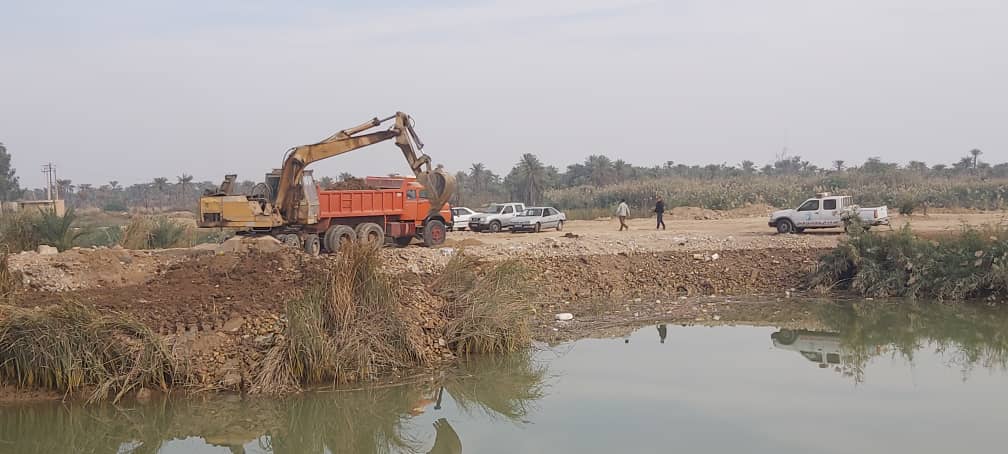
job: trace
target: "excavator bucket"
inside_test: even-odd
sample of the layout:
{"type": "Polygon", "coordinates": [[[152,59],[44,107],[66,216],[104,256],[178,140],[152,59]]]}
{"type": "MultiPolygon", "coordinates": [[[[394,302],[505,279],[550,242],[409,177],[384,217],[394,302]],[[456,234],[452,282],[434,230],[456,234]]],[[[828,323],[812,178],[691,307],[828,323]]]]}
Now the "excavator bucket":
{"type": "Polygon", "coordinates": [[[454,176],[449,173],[439,166],[430,172],[418,172],[418,182],[426,188],[431,205],[431,213],[437,213],[451,198],[454,194],[456,189],[456,182],[454,176]]]}

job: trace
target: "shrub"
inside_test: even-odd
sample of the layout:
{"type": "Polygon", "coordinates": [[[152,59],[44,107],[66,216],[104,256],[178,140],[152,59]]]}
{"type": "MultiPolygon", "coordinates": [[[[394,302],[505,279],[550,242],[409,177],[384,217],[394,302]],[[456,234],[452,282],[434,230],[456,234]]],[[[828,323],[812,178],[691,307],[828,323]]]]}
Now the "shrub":
{"type": "Polygon", "coordinates": [[[72,227],[78,217],[72,208],[62,216],[57,215],[53,210],[42,210],[35,227],[40,243],[55,247],[60,251],[64,251],[73,247],[81,236],[87,232],[83,229],[76,229],[72,227]]]}
{"type": "Polygon", "coordinates": [[[2,247],[8,252],[19,252],[29,250],[36,250],[40,242],[39,233],[37,228],[38,220],[40,213],[32,213],[28,211],[22,211],[14,213],[4,213],[0,219],[0,247],[2,247]]]}
{"type": "Polygon", "coordinates": [[[897,232],[886,235],[849,228],[849,238],[821,258],[816,269],[808,278],[811,287],[847,288],[867,297],[902,297],[935,298],[941,300],[960,300],[985,297],[996,299],[1008,296],[1008,230],[1001,227],[974,228],[965,226],[959,233],[939,241],[934,241],[917,237],[908,225],[897,232]]]}
{"type": "Polygon", "coordinates": [[[129,223],[123,227],[119,243],[126,249],[160,249],[178,247],[188,247],[193,245],[195,238],[195,233],[192,228],[172,220],[164,216],[148,217],[138,216],[131,219],[129,223]]]}

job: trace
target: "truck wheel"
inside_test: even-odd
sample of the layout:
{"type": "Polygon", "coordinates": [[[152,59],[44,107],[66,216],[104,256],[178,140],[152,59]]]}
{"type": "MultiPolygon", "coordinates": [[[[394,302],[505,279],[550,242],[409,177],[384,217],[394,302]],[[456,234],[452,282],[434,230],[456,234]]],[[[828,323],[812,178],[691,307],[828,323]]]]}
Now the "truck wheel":
{"type": "Polygon", "coordinates": [[[558,232],[563,230],[564,222],[565,221],[558,221],[558,223],[556,227],[556,231],[558,231],[558,232]]]}
{"type": "Polygon", "coordinates": [[[304,249],[307,254],[314,257],[319,255],[321,248],[320,239],[317,234],[310,234],[305,238],[304,243],[304,249]]]}
{"type": "Polygon", "coordinates": [[[534,227],[534,233],[540,233],[541,231],[541,225],[540,223],[536,223],[536,224],[534,227]]]}
{"type": "Polygon", "coordinates": [[[299,237],[293,233],[289,235],[278,235],[277,238],[279,240],[286,246],[295,249],[301,249],[302,243],[299,237]]]}
{"type": "Polygon", "coordinates": [[[323,242],[326,250],[332,253],[338,252],[340,245],[347,242],[351,242],[355,240],[357,235],[356,235],[355,231],[348,226],[342,225],[333,225],[326,231],[323,242]]]}
{"type": "Polygon", "coordinates": [[[430,247],[443,244],[446,238],[446,230],[444,224],[438,220],[431,220],[424,226],[423,237],[424,246],[430,247]]]}
{"type": "Polygon", "coordinates": [[[362,223],[355,228],[357,240],[378,247],[382,246],[384,242],[385,233],[382,227],[374,223],[362,223]]]}
{"type": "Polygon", "coordinates": [[[796,228],[794,224],[791,220],[787,219],[782,219],[777,222],[777,229],[778,233],[783,234],[788,234],[796,232],[796,228]]]}
{"type": "Polygon", "coordinates": [[[501,230],[501,223],[498,221],[492,221],[489,225],[489,231],[492,233],[499,233],[501,230]]]}

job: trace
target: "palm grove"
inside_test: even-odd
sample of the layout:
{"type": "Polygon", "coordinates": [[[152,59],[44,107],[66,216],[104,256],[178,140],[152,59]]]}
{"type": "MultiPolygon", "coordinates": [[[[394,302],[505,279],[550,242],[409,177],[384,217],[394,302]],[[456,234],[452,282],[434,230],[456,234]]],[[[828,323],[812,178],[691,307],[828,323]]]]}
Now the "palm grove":
{"type": "MultiPolygon", "coordinates": [[[[822,168],[798,156],[782,155],[762,167],[749,160],[733,165],[726,164],[688,165],[668,160],[659,165],[641,166],[602,155],[590,155],[582,162],[569,165],[562,171],[556,166],[546,164],[536,155],[526,152],[503,178],[481,163],[473,163],[468,169],[457,172],[458,188],[452,204],[477,207],[493,201],[513,200],[535,205],[549,203],[568,210],[607,210],[620,199],[626,199],[637,208],[649,205],[657,194],[663,195],[669,206],[695,206],[713,209],[730,209],[752,204],[779,206],[793,205],[814,191],[838,191],[859,197],[862,203],[884,203],[903,207],[934,206],[991,209],[1004,208],[1008,192],[1008,163],[992,164],[982,161],[982,151],[973,148],[952,163],[930,165],[920,161],[912,161],[904,165],[871,158],[859,164],[837,160],[822,168]]],[[[71,207],[121,211],[155,212],[173,210],[193,210],[201,193],[217,186],[211,181],[195,181],[193,175],[184,173],[173,177],[161,176],[150,181],[125,186],[114,180],[102,183],[76,183],[70,179],[57,179],[57,192],[71,207]]],[[[3,201],[45,199],[45,188],[22,189],[10,162],[11,154],[0,143],[0,197],[3,201]]],[[[318,180],[323,187],[354,179],[353,175],[343,172],[335,178],[323,177],[318,180]]],[[[236,192],[250,191],[256,182],[244,181],[237,185],[236,192]]]]}

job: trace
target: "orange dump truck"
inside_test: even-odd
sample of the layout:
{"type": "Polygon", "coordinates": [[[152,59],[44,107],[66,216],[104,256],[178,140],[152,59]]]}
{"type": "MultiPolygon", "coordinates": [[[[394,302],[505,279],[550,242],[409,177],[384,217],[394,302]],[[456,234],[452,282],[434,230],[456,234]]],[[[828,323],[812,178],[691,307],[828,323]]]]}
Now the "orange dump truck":
{"type": "Polygon", "coordinates": [[[366,177],[366,185],[375,189],[353,190],[318,190],[318,222],[310,227],[320,236],[322,246],[329,251],[336,251],[342,242],[358,240],[380,243],[388,237],[397,244],[404,246],[409,244],[413,238],[420,238],[426,247],[440,245],[445,241],[447,225],[451,225],[451,209],[446,203],[437,214],[431,214],[431,202],[424,195],[424,188],[412,177],[366,177]]]}

